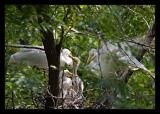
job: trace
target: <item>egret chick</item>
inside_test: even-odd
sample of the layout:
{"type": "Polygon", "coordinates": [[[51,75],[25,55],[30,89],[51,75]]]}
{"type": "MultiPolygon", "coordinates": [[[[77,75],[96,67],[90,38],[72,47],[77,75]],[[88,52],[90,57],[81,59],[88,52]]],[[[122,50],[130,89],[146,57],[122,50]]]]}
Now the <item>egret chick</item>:
{"type": "Polygon", "coordinates": [[[77,93],[78,93],[82,94],[84,89],[84,85],[83,82],[79,76],[78,77],[77,71],[79,67],[80,63],[80,59],[77,57],[71,57],[73,60],[73,76],[72,80],[73,84],[73,90],[77,93]]]}
{"type": "Polygon", "coordinates": [[[59,85],[61,91],[60,92],[60,96],[62,96],[62,90],[63,92],[63,98],[67,98],[66,97],[72,87],[72,82],[71,78],[73,74],[67,70],[63,70],[65,71],[61,71],[59,77],[59,82],[60,80],[59,85]]]}

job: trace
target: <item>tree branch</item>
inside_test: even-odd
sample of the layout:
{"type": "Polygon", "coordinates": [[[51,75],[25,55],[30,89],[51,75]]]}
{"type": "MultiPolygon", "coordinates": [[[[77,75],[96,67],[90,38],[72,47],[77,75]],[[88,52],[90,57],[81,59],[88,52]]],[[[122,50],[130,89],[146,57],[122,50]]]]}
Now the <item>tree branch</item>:
{"type": "Polygon", "coordinates": [[[130,40],[120,39],[123,41],[129,42],[142,46],[147,47],[145,48],[156,49],[154,48],[149,46],[138,42],[132,41],[134,40],[130,40]]]}
{"type": "MultiPolygon", "coordinates": [[[[151,43],[155,36],[155,21],[148,31],[145,40],[146,38],[145,43],[148,47],[149,46],[150,46],[151,43]]],[[[136,57],[138,61],[141,61],[142,60],[144,55],[148,50],[148,48],[146,48],[142,47],[139,51],[139,53],[137,57],[136,57]]],[[[129,79],[133,73],[133,71],[129,70],[128,71],[124,76],[124,81],[127,83],[129,79]]]]}
{"type": "MultiPolygon", "coordinates": [[[[145,39],[146,39],[144,44],[145,44],[150,47],[151,43],[155,36],[155,21],[153,24],[148,31],[148,32],[145,39]]],[[[142,47],[139,51],[139,53],[137,57],[136,58],[140,61],[141,61],[144,55],[148,50],[148,48],[144,47],[142,47]]]]}
{"type": "Polygon", "coordinates": [[[145,22],[148,28],[149,28],[149,24],[148,23],[142,14],[138,13],[131,9],[132,8],[127,7],[127,9],[133,12],[134,13],[136,14],[134,15],[140,15],[145,22]]]}
{"type": "MultiPolygon", "coordinates": [[[[60,41],[58,45],[58,47],[61,47],[63,42],[63,40],[67,33],[65,35],[64,32],[64,26],[62,24],[61,29],[61,37],[60,41]]],[[[65,23],[67,21],[67,17],[70,11],[70,8],[67,9],[67,12],[64,7],[64,15],[63,22],[65,23]]],[[[70,29],[69,28],[69,30],[70,30],[70,29]]]]}
{"type": "Polygon", "coordinates": [[[8,45],[4,45],[7,47],[22,48],[26,48],[35,49],[43,50],[44,52],[44,48],[36,47],[37,46],[24,45],[19,45],[15,44],[17,45],[12,44],[14,45],[10,44],[8,45]]]}
{"type": "Polygon", "coordinates": [[[61,37],[60,41],[58,45],[60,46],[58,47],[61,47],[63,42],[64,36],[64,26],[62,24],[61,29],[61,37]]]}

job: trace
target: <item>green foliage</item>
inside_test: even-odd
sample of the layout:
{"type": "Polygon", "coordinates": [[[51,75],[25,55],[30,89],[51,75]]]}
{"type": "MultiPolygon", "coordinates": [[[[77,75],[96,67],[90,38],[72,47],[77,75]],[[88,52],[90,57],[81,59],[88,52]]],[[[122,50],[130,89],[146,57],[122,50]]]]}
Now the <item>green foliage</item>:
{"type": "MultiPolygon", "coordinates": [[[[155,89],[153,86],[154,82],[145,74],[141,71],[135,72],[132,76],[127,84],[115,78],[109,79],[102,81],[99,76],[89,70],[86,63],[88,55],[89,50],[92,48],[99,48],[99,40],[97,36],[97,31],[101,34],[104,41],[112,40],[113,41],[121,41],[121,39],[126,39],[132,37],[139,37],[146,35],[148,29],[148,25],[152,24],[154,20],[154,15],[155,11],[154,6],[148,5],[118,5],[120,6],[112,5],[51,5],[47,6],[31,5],[5,5],[5,44],[15,44],[20,39],[28,40],[31,45],[42,45],[41,39],[42,37],[39,30],[40,26],[38,22],[38,16],[42,21],[41,26],[48,28],[51,30],[55,30],[55,40],[57,44],[61,37],[61,30],[60,26],[64,26],[65,33],[67,33],[64,39],[63,43],[62,48],[67,48],[71,51],[73,55],[79,57],[81,61],[80,66],[78,70],[78,74],[84,82],[84,87],[85,107],[91,107],[93,103],[95,103],[98,97],[102,96],[104,92],[104,88],[100,85],[106,85],[109,89],[114,90],[119,95],[114,97],[113,104],[115,108],[127,108],[131,109],[144,108],[155,108],[155,89]],[[40,15],[36,9],[37,7],[44,11],[40,15]],[[68,31],[73,28],[81,32],[77,33],[73,31],[68,31]],[[43,21],[45,17],[48,22],[43,21]],[[66,12],[69,14],[65,17],[66,12]]],[[[14,107],[19,109],[20,108],[28,108],[33,109],[37,108],[33,101],[34,96],[40,94],[42,97],[46,88],[46,82],[47,80],[42,70],[38,70],[28,66],[24,65],[8,64],[8,61],[11,54],[15,53],[18,49],[7,47],[5,50],[5,66],[6,70],[5,81],[5,107],[10,109],[14,107]]],[[[141,61],[147,68],[153,72],[155,72],[154,65],[155,67],[154,60],[155,53],[153,50],[149,50],[145,55],[142,61],[141,61]]],[[[118,63],[113,65],[116,69],[116,65],[124,65],[118,63]]]]}
{"type": "Polygon", "coordinates": [[[138,109],[150,109],[155,108],[155,91],[154,84],[153,80],[145,75],[141,72],[135,72],[132,77],[129,81],[128,85],[129,93],[127,97],[128,98],[118,98],[116,101],[117,104],[115,105],[119,108],[123,108],[138,109]]]}
{"type": "Polygon", "coordinates": [[[12,104],[12,102],[14,102],[15,106],[15,108],[35,108],[35,107],[32,100],[34,97],[31,92],[33,91],[34,94],[38,93],[38,91],[44,91],[45,85],[45,76],[42,75],[44,74],[39,71],[30,67],[22,66],[12,65],[8,67],[6,75],[6,80],[5,87],[6,91],[5,92],[7,101],[6,99],[6,108],[13,108],[8,104],[12,104]],[[11,92],[13,92],[13,101],[10,101],[12,100],[11,98],[12,96],[11,92]],[[23,104],[24,102],[24,106],[23,104]]]}

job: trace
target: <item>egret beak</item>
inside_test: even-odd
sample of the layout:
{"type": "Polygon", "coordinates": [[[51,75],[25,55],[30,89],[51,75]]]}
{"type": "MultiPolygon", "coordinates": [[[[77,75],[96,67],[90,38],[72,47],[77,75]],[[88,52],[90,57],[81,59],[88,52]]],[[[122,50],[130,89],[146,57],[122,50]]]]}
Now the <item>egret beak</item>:
{"type": "Polygon", "coordinates": [[[66,72],[66,76],[70,78],[73,77],[73,73],[72,73],[68,71],[66,72]]]}
{"type": "Polygon", "coordinates": [[[73,59],[74,58],[70,53],[68,56],[73,59]]]}
{"type": "Polygon", "coordinates": [[[71,58],[72,58],[74,64],[76,61],[78,60],[74,59],[76,58],[71,55],[67,55],[71,58]]]}
{"type": "Polygon", "coordinates": [[[93,55],[89,55],[87,60],[87,64],[88,64],[93,60],[94,60],[96,56],[93,55]]]}

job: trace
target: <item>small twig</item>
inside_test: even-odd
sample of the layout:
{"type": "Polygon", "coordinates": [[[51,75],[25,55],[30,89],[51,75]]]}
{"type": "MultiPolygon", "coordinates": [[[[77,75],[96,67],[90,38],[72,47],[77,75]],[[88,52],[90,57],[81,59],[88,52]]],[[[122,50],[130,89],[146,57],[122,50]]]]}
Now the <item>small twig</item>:
{"type": "Polygon", "coordinates": [[[34,100],[33,95],[33,91],[31,89],[31,95],[32,101],[34,106],[39,109],[39,107],[34,100]]]}
{"type": "MultiPolygon", "coordinates": [[[[100,64],[98,64],[100,68],[101,75],[101,79],[103,79],[102,68],[101,67],[100,60],[100,56],[99,58],[100,54],[99,50],[100,48],[100,40],[99,41],[98,50],[98,63],[100,64]]],[[[99,40],[100,38],[100,36],[99,35],[101,34],[98,34],[98,38],[99,40]]]]}
{"type": "Polygon", "coordinates": [[[133,43],[141,46],[147,47],[152,49],[156,49],[154,48],[149,46],[141,43],[136,42],[132,40],[130,40],[120,39],[120,40],[133,43]]]}
{"type": "MultiPolygon", "coordinates": [[[[151,26],[148,31],[145,38],[146,41],[145,42],[149,47],[151,43],[155,36],[155,20],[152,26],[151,24],[151,26]]],[[[141,48],[140,50],[139,48],[139,53],[136,58],[137,58],[138,61],[140,61],[144,58],[143,57],[147,50],[143,48],[141,48]]],[[[129,79],[133,73],[134,72],[129,70],[128,73],[125,74],[124,79],[126,83],[127,83],[129,79]]]]}
{"type": "Polygon", "coordinates": [[[12,90],[12,98],[11,96],[12,102],[12,108],[15,109],[14,100],[14,94],[12,90]]]}
{"type": "MultiPolygon", "coordinates": [[[[50,93],[48,89],[47,90],[48,94],[53,98],[59,99],[63,99],[63,97],[60,97],[54,96],[50,93]]],[[[54,99],[52,99],[53,101],[54,103],[54,99]]]]}
{"type": "MultiPolygon", "coordinates": [[[[136,67],[141,69],[143,69],[138,66],[136,64],[125,51],[126,50],[123,50],[119,45],[120,48],[127,57],[133,62],[136,67]]],[[[155,78],[155,76],[148,70],[147,71],[149,72],[147,72],[154,80],[155,78]]]]}
{"type": "Polygon", "coordinates": [[[63,69],[62,76],[62,89],[61,87],[62,93],[62,108],[64,108],[64,101],[63,94],[64,96],[63,89],[63,83],[64,79],[63,81],[64,75],[64,71],[63,69]]]}
{"type": "Polygon", "coordinates": [[[48,94],[50,95],[54,104],[54,108],[55,107],[55,103],[54,98],[57,96],[53,96],[52,93],[49,92],[49,89],[47,89],[48,94]]]}
{"type": "MultiPolygon", "coordinates": [[[[75,29],[71,28],[69,28],[67,32],[68,33],[70,31],[74,32],[78,34],[85,35],[89,35],[97,37],[98,36],[91,34],[93,35],[89,34],[91,33],[81,32],[75,29]]],[[[141,46],[147,47],[152,49],[156,49],[154,48],[149,46],[141,43],[130,40],[128,40],[120,38],[120,40],[133,43],[141,46]]],[[[131,38],[126,38],[129,39],[131,38]]],[[[66,35],[66,34],[65,33],[65,35],[66,35]]],[[[102,41],[102,40],[101,39],[101,41],[102,41]]],[[[104,42],[104,41],[103,40],[103,42],[104,42]]]]}
{"type": "Polygon", "coordinates": [[[145,18],[144,18],[142,14],[136,12],[128,7],[126,8],[131,11],[137,15],[140,15],[142,17],[146,24],[149,29],[150,27],[148,23],[145,18]]]}
{"type": "Polygon", "coordinates": [[[126,51],[121,48],[121,46],[119,46],[119,47],[126,56],[132,61],[137,68],[141,68],[139,67],[135,64],[135,63],[126,52],[126,51]]]}

